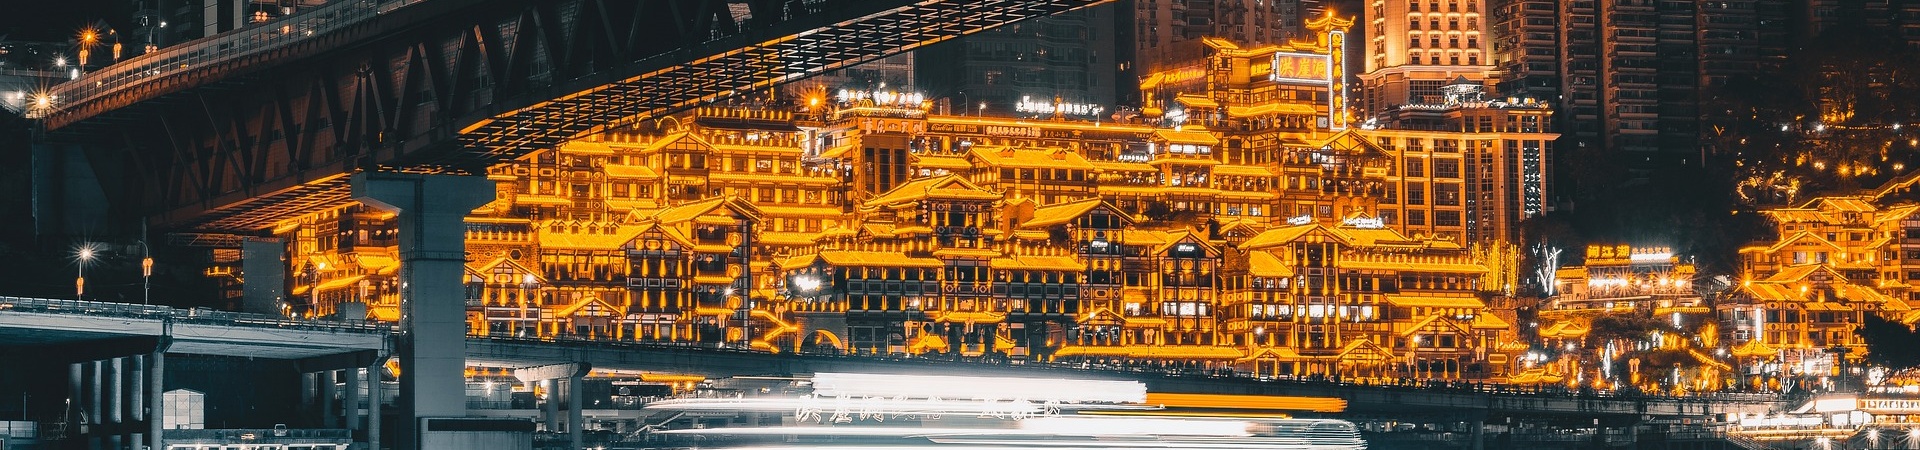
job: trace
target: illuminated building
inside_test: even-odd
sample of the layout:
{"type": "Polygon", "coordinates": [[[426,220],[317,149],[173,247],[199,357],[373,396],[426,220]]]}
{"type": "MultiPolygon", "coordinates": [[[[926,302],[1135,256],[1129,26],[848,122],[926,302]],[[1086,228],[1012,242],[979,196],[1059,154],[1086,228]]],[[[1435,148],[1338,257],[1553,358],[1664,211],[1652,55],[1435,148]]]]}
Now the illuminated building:
{"type": "Polygon", "coordinates": [[[1546,104],[1483,99],[1479,84],[1463,78],[1446,87],[1443,104],[1406,104],[1392,107],[1368,123],[1365,133],[1398,162],[1388,178],[1387,192],[1380,203],[1378,217],[1405,233],[1432,236],[1465,237],[1466,242],[1519,242],[1520,222],[1551,210],[1551,167],[1552,143],[1560,135],[1549,132],[1553,112],[1546,104]]]}
{"type": "Polygon", "coordinates": [[[1130,81],[1116,77],[1122,42],[1116,32],[1120,2],[1090,6],[1049,16],[1009,24],[915,50],[917,71],[913,86],[926,90],[930,96],[949,99],[945,113],[956,115],[980,114],[1007,115],[1024,96],[1043,95],[1046,102],[1059,97],[1071,102],[1107,105],[1115,104],[1120,91],[1129,88],[1130,81]]]}
{"type": "Polygon", "coordinates": [[[1463,79],[1476,83],[1483,83],[1494,64],[1489,49],[1493,40],[1483,13],[1486,0],[1374,0],[1367,5],[1364,24],[1368,29],[1364,72],[1359,76],[1363,87],[1362,110],[1372,115],[1399,105],[1444,103],[1447,97],[1442,88],[1463,79]]]}
{"type": "Polygon", "coordinates": [[[1499,79],[1496,96],[1537,99],[1555,105],[1562,125],[1554,128],[1567,138],[1560,144],[1566,149],[1595,148],[1611,152],[1631,152],[1634,163],[1675,162],[1697,158],[1705,119],[1716,118],[1701,110],[1713,89],[1731,77],[1754,74],[1763,58],[1777,63],[1785,53],[1784,0],[1589,2],[1559,2],[1543,0],[1491,0],[1491,59],[1499,79]]]}
{"type": "MultiPolygon", "coordinates": [[[[1209,38],[1207,60],[1147,77],[1141,118],[1109,123],[1101,106],[1024,95],[1011,118],[937,113],[936,102],[913,92],[843,90],[782,102],[715,105],[586,137],[489,170],[498,195],[468,216],[468,320],[472,334],[750,345],[763,350],[1035,360],[1341,377],[1495,379],[1509,374],[1516,338],[1481,298],[1511,287],[1512,253],[1427,230],[1411,233],[1376,216],[1397,161],[1367,130],[1348,127],[1339,87],[1344,68],[1327,53],[1341,45],[1343,20],[1315,20],[1320,38],[1252,48],[1209,38]]],[[[296,315],[344,315],[357,300],[378,320],[392,320],[391,252],[389,215],[353,207],[286,223],[277,232],[296,243],[295,261],[326,261],[315,300],[298,304],[296,315]],[[368,286],[362,297],[332,293],[353,284],[368,286]]]]}
{"type": "Polygon", "coordinates": [[[1637,386],[1647,390],[1695,391],[1720,389],[1731,366],[1725,362],[1718,327],[1696,286],[1696,268],[1668,248],[1595,245],[1586,248],[1584,265],[1557,269],[1555,294],[1536,315],[1541,322],[1538,332],[1543,348],[1561,354],[1561,376],[1582,375],[1599,387],[1611,387],[1606,382],[1637,386]]]}
{"type": "Polygon", "coordinates": [[[1877,314],[1910,324],[1920,321],[1920,312],[1914,311],[1911,285],[1920,273],[1920,256],[1909,243],[1909,235],[1920,235],[1920,221],[1913,217],[1917,204],[1880,205],[1876,195],[1819,197],[1800,206],[1761,211],[1777,225],[1778,241],[1741,249],[1741,277],[1736,301],[1721,303],[1717,308],[1731,342],[1740,344],[1740,350],[1756,364],[1765,363],[1784,376],[1823,376],[1839,369],[1830,352],[1835,348],[1847,349],[1850,360],[1864,355],[1864,343],[1853,332],[1865,314],[1877,314]]]}
{"type": "Polygon", "coordinates": [[[1327,13],[1318,0],[1261,1],[1253,0],[1220,0],[1198,1],[1166,0],[1131,0],[1119,3],[1131,20],[1122,23],[1132,27],[1133,61],[1140,73],[1160,72],[1174,64],[1190,61],[1193,55],[1185,53],[1198,48],[1197,42],[1206,37],[1222,37],[1236,42],[1259,43],[1277,43],[1309,37],[1313,34],[1309,23],[1327,13]]]}

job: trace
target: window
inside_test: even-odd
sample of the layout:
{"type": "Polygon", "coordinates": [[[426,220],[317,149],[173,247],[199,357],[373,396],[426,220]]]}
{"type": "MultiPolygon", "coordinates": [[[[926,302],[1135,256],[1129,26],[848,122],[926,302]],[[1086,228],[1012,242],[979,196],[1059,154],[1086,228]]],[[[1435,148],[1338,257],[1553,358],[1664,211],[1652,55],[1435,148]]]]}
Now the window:
{"type": "Polygon", "coordinates": [[[1438,226],[1455,227],[1460,226],[1461,222],[1461,213],[1458,211],[1435,211],[1434,216],[1434,225],[1438,226]]]}
{"type": "Polygon", "coordinates": [[[1436,183],[1434,186],[1434,204],[1440,206],[1459,206],[1461,201],[1460,190],[1460,185],[1453,183],[1436,183]]]}
{"type": "Polygon", "coordinates": [[[1460,160],[1444,158],[1436,158],[1433,162],[1433,177],[1438,178],[1460,178],[1460,160]]]}
{"type": "Polygon", "coordinates": [[[1425,225],[1425,211],[1416,210],[1407,211],[1407,225],[1425,225]]]}
{"type": "Polygon", "coordinates": [[[1425,176],[1425,159],[1417,157],[1406,157],[1404,165],[1406,169],[1405,176],[1412,177],[1421,177],[1425,176]]]}
{"type": "MultiPolygon", "coordinates": [[[[1410,205],[1426,205],[1425,185],[1415,183],[1407,185],[1405,204],[1410,205]]],[[[1413,224],[1412,220],[1413,216],[1409,214],[1409,223],[1413,224]]]]}

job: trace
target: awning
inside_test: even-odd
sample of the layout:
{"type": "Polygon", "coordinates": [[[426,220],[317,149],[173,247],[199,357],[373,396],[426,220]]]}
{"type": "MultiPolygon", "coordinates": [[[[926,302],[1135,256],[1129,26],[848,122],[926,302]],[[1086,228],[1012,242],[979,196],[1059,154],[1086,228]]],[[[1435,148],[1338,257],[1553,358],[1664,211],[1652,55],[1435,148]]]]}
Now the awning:
{"type": "Polygon", "coordinates": [[[1004,313],[982,312],[946,312],[935,318],[935,322],[960,323],[999,323],[1004,321],[1006,317],[1004,313]]]}
{"type": "Polygon", "coordinates": [[[1055,356],[1100,356],[1147,359],[1241,359],[1245,352],[1235,347],[1191,345],[1174,345],[1146,346],[1137,345],[1133,346],[1070,346],[1064,347],[1055,352],[1055,356]]]}
{"type": "Polygon", "coordinates": [[[944,263],[937,259],[920,257],[910,257],[901,253],[873,251],[861,251],[829,250],[820,252],[820,257],[825,259],[827,263],[836,266],[851,267],[856,266],[871,267],[944,267],[944,263]]]}
{"type": "Polygon", "coordinates": [[[1203,96],[1191,95],[1180,95],[1175,98],[1175,101],[1189,108],[1217,108],[1221,105],[1211,99],[1203,96]]]}
{"type": "Polygon", "coordinates": [[[1079,272],[1086,270],[1086,265],[1070,256],[1017,256],[995,258],[991,260],[990,267],[994,269],[1009,270],[1039,270],[1079,272]]]}
{"type": "Polygon", "coordinates": [[[1162,129],[1153,132],[1153,136],[1158,139],[1171,143],[1184,144],[1217,145],[1220,141],[1209,132],[1203,131],[1179,131],[1162,129]]]}
{"type": "Polygon", "coordinates": [[[909,353],[924,353],[928,351],[947,351],[950,347],[948,343],[942,338],[936,335],[926,334],[918,337],[909,347],[909,353]]]}
{"type": "Polygon", "coordinates": [[[1267,278],[1288,278],[1294,275],[1294,269],[1283,262],[1275,255],[1270,252],[1262,251],[1254,251],[1249,254],[1249,269],[1252,276],[1267,278]]]}
{"type": "Polygon", "coordinates": [[[1398,295],[1390,294],[1385,296],[1388,302],[1394,306],[1419,307],[1460,308],[1484,308],[1486,304],[1476,297],[1452,297],[1409,295],[1398,295]]]}
{"type": "Polygon", "coordinates": [[[1294,349],[1287,347],[1264,347],[1256,350],[1240,360],[1244,361],[1264,359],[1283,361],[1296,361],[1302,358],[1300,354],[1294,349]]]}
{"type": "Polygon", "coordinates": [[[1229,164],[1220,164],[1211,169],[1214,176],[1241,176],[1270,177],[1275,176],[1270,170],[1264,167],[1229,164]]]}

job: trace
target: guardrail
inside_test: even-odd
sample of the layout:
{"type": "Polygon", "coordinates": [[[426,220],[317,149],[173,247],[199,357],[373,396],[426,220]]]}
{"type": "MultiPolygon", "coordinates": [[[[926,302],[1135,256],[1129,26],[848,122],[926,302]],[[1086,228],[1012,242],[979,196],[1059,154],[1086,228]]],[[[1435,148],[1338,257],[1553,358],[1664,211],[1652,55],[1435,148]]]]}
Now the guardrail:
{"type": "Polygon", "coordinates": [[[192,41],[128,59],[53,87],[49,92],[51,107],[33,111],[28,118],[43,117],[68,105],[81,103],[118,91],[132,88],[179,71],[230,61],[246,56],[282,47],[346,28],[405,6],[427,0],[352,0],[332,2],[272,21],[257,23],[245,28],[192,41]]]}
{"type": "Polygon", "coordinates": [[[12,311],[38,313],[77,314],[97,316],[160,320],[168,320],[176,324],[192,324],[297,329],[319,331],[369,333],[392,331],[393,325],[375,322],[358,323],[293,320],[273,315],[219,311],[204,308],[184,309],[160,306],[59,299],[10,297],[0,297],[0,313],[12,311]]]}

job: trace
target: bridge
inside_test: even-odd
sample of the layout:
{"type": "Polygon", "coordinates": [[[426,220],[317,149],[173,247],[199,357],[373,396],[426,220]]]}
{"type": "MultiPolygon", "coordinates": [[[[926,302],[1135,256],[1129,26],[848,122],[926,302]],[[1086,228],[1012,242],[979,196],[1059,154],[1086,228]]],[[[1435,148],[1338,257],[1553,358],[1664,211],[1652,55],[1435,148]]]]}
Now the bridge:
{"type": "Polygon", "coordinates": [[[142,217],[192,243],[234,243],[233,236],[255,234],[283,219],[350,202],[346,175],[371,168],[426,173],[472,173],[586,133],[645,121],[696,105],[755,93],[783,83],[1016,21],[1094,4],[1102,0],[747,0],[732,2],[697,0],[608,1],[598,0],[343,0],[279,19],[138,56],[35,94],[29,116],[45,120],[45,144],[86,153],[112,205],[110,216],[136,223],[142,217]]]}
{"type": "MultiPolygon", "coordinates": [[[[1265,380],[1239,376],[1115,370],[1049,363],[1004,364],[901,357],[850,356],[833,354],[778,354],[717,344],[667,344],[617,341],[520,339],[493,337],[468,337],[464,351],[468,366],[512,369],[582,363],[596,369],[696,375],[712,379],[747,376],[790,376],[824,372],[892,373],[975,373],[984,376],[1043,377],[1142,381],[1152,392],[1332,397],[1348,401],[1348,411],[1357,413],[1556,414],[1577,417],[1634,417],[1709,418],[1731,413],[1756,414],[1782,410],[1787,404],[1771,396],[1739,395],[1680,397],[1633,397],[1551,394],[1469,386],[1443,388],[1287,380],[1265,380]]],[[[42,349],[53,346],[75,349],[99,347],[73,356],[114,355],[109,348],[140,340],[163,337],[172,344],[163,350],[168,353],[312,360],[373,351],[385,356],[393,327],[381,324],[292,321],[267,315],[67,300],[0,297],[0,347],[18,350],[42,349]]]]}

